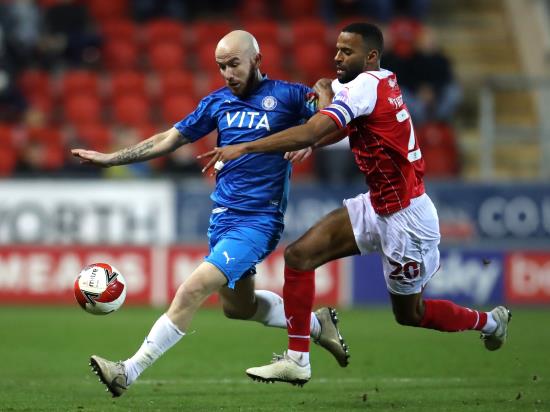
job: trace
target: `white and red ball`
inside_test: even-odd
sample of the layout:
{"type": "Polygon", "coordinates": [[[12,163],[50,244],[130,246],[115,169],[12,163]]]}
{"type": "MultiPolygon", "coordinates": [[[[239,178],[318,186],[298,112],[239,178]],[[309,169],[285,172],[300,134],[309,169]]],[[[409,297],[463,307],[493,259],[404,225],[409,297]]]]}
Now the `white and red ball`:
{"type": "Polygon", "coordinates": [[[84,268],[78,276],[74,284],[74,289],[75,297],[80,306],[89,313],[96,315],[106,315],[119,309],[124,302],[126,295],[126,283],[123,277],[119,271],[111,265],[104,263],[94,263],[84,268]]]}

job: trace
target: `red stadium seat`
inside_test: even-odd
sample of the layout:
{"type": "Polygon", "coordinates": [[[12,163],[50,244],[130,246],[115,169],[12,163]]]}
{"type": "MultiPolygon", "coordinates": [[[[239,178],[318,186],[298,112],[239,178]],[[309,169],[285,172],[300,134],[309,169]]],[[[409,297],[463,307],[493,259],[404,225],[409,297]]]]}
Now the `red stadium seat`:
{"type": "Polygon", "coordinates": [[[298,1],[294,0],[283,0],[279,2],[279,3],[286,18],[291,19],[307,18],[317,14],[319,9],[318,0],[302,0],[298,1]]]}
{"type": "Polygon", "coordinates": [[[264,0],[240,0],[240,6],[236,12],[240,20],[245,22],[245,28],[247,21],[251,21],[259,19],[270,19],[270,8],[268,2],[264,0]]]}
{"type": "Polygon", "coordinates": [[[316,42],[312,42],[303,44],[298,47],[294,48],[293,52],[294,62],[296,67],[303,76],[303,80],[308,84],[313,84],[319,77],[328,77],[333,76],[333,61],[327,47],[324,43],[316,42]]]}
{"type": "Polygon", "coordinates": [[[184,66],[184,51],[182,46],[176,43],[158,43],[153,45],[149,49],[149,54],[148,54],[150,66],[156,71],[161,72],[165,72],[182,69],[184,66]]]}
{"type": "Polygon", "coordinates": [[[174,95],[167,98],[163,100],[162,105],[162,112],[163,120],[168,124],[173,124],[183,119],[190,113],[196,109],[197,103],[194,98],[190,97],[190,96],[186,94],[184,95],[174,95]]]}
{"type": "Polygon", "coordinates": [[[61,92],[64,99],[76,94],[88,94],[97,95],[99,91],[99,82],[98,75],[94,72],[86,70],[71,70],[64,73],[61,80],[61,92]]]}
{"type": "Polygon", "coordinates": [[[129,126],[139,126],[150,121],[150,107],[148,101],[143,95],[135,94],[128,94],[121,96],[115,96],[113,103],[113,117],[116,122],[122,125],[129,126]]]}
{"type": "MultiPolygon", "coordinates": [[[[17,162],[17,153],[14,147],[10,145],[10,146],[2,144],[0,147],[0,176],[4,177],[9,176],[13,173],[17,162]]],[[[0,130],[0,135],[2,133],[0,130]]]]}
{"type": "Polygon", "coordinates": [[[390,24],[388,28],[388,39],[391,46],[391,50],[398,56],[405,58],[413,54],[417,45],[418,41],[423,29],[423,27],[421,23],[413,19],[407,18],[395,18],[390,24]]]}
{"type": "Polygon", "coordinates": [[[221,38],[235,28],[230,23],[223,21],[206,21],[202,20],[195,23],[191,28],[191,32],[193,41],[199,49],[205,43],[217,43],[221,38]]]}
{"type": "Polygon", "coordinates": [[[99,123],[101,120],[101,106],[98,96],[87,94],[81,95],[73,95],[64,100],[64,106],[65,118],[71,123],[76,124],[99,123]]]}
{"type": "Polygon", "coordinates": [[[76,134],[82,144],[85,144],[88,149],[104,152],[109,150],[112,138],[111,132],[109,128],[102,124],[90,124],[77,127],[76,134]]]}
{"type": "Polygon", "coordinates": [[[215,57],[215,51],[218,41],[213,42],[209,42],[204,44],[196,51],[196,55],[198,67],[198,70],[208,72],[206,73],[218,72],[219,68],[216,62],[215,57]]]}
{"type": "Polygon", "coordinates": [[[135,128],[138,132],[141,139],[144,140],[154,135],[159,133],[164,130],[162,127],[153,125],[148,123],[143,123],[135,127],[135,128]]]}
{"type": "Polygon", "coordinates": [[[133,21],[125,19],[115,20],[111,20],[107,21],[101,25],[100,30],[104,37],[104,41],[106,42],[114,40],[123,40],[131,42],[135,42],[137,39],[137,35],[138,29],[136,25],[133,21]]]}
{"type": "Polygon", "coordinates": [[[324,43],[327,43],[327,27],[321,20],[312,18],[308,18],[290,22],[290,30],[292,43],[297,44],[307,43],[317,41],[324,43]]]}
{"type": "Polygon", "coordinates": [[[188,95],[195,96],[195,90],[194,77],[192,73],[180,70],[176,70],[161,74],[159,80],[160,92],[160,96],[164,98],[173,95],[188,95]]]}
{"type": "Polygon", "coordinates": [[[145,25],[143,32],[145,44],[151,46],[160,43],[165,43],[167,42],[180,44],[181,46],[185,46],[184,39],[184,27],[182,23],[175,20],[165,18],[163,19],[156,19],[149,22],[145,25]]]}
{"type": "Polygon", "coordinates": [[[36,141],[41,142],[48,145],[58,146],[62,146],[63,142],[63,138],[61,133],[58,128],[46,127],[38,127],[36,128],[31,128],[27,129],[26,133],[28,141],[36,141]]]}
{"type": "Polygon", "coordinates": [[[31,94],[26,96],[27,101],[32,109],[37,110],[45,116],[45,120],[51,120],[54,114],[54,110],[55,106],[53,97],[51,95],[47,95],[35,93],[36,94],[31,94]]]}
{"type": "Polygon", "coordinates": [[[212,72],[208,74],[207,73],[205,80],[205,87],[204,94],[206,94],[226,86],[225,81],[222,76],[219,72],[212,72]]]}
{"type": "Polygon", "coordinates": [[[86,0],[86,3],[93,18],[100,22],[104,22],[111,20],[127,18],[129,14],[128,11],[128,0],[86,0]]]}
{"type": "Polygon", "coordinates": [[[309,180],[313,179],[314,175],[314,169],[315,157],[314,159],[315,151],[308,158],[300,162],[292,164],[292,177],[291,175],[293,181],[298,180],[309,180]]]}
{"type": "Polygon", "coordinates": [[[119,96],[125,94],[130,94],[135,93],[145,95],[147,94],[146,81],[145,75],[141,72],[127,70],[127,71],[112,72],[110,82],[110,96],[119,96]]]}
{"type": "Polygon", "coordinates": [[[7,146],[12,147],[14,142],[14,126],[4,123],[0,123],[0,143],[1,141],[0,147],[4,146],[9,147],[7,146]]]}
{"type": "Polygon", "coordinates": [[[28,96],[36,94],[45,95],[51,95],[51,85],[50,78],[48,73],[44,71],[34,69],[30,69],[25,71],[19,76],[18,81],[19,86],[23,92],[24,96],[28,96]]]}
{"type": "Polygon", "coordinates": [[[271,72],[279,72],[282,68],[282,63],[284,59],[282,50],[277,43],[271,42],[267,42],[262,43],[260,47],[260,52],[262,56],[261,67],[262,72],[270,73],[271,72]]]}
{"type": "Polygon", "coordinates": [[[265,42],[276,43],[280,43],[281,39],[281,33],[280,28],[277,22],[272,20],[257,20],[257,19],[246,23],[244,27],[246,31],[250,32],[256,39],[259,43],[260,49],[263,47],[265,42]]]}
{"type": "Polygon", "coordinates": [[[102,56],[106,67],[110,70],[130,70],[135,69],[138,65],[138,57],[139,57],[137,45],[133,42],[128,40],[118,39],[116,40],[112,40],[105,43],[102,50],[102,56]]]}

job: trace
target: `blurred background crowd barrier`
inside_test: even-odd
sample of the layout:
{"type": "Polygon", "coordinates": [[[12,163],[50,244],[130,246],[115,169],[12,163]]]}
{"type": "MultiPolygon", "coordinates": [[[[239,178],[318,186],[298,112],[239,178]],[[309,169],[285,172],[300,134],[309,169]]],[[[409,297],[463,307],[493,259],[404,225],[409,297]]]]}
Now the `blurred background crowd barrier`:
{"type": "MultiPolygon", "coordinates": [[[[232,29],[244,28],[257,37],[263,57],[262,67],[269,77],[312,84],[320,77],[334,77],[333,59],[338,29],[359,19],[381,24],[387,42],[381,66],[395,71],[415,123],[427,167],[427,188],[440,213],[442,237],[442,268],[426,292],[432,296],[446,296],[471,305],[488,305],[496,302],[550,304],[550,0],[431,1],[427,0],[280,0],[167,1],[139,0],[24,0],[0,2],[0,303],[70,303],[72,282],[83,265],[105,259],[121,269],[129,283],[129,302],[163,305],[205,254],[212,179],[201,175],[195,155],[215,145],[214,133],[159,160],[110,169],[83,167],[70,157],[70,148],[83,147],[107,152],[133,144],[169,127],[192,111],[202,96],[224,85],[212,55],[218,39],[232,29]]],[[[295,166],[284,243],[295,239],[324,214],[341,204],[342,199],[367,190],[344,142],[316,152],[309,160],[295,166]]],[[[317,302],[345,305],[387,302],[378,255],[341,260],[319,269],[317,302]]],[[[282,255],[280,249],[259,267],[258,286],[278,291],[282,285],[282,255]]]]}

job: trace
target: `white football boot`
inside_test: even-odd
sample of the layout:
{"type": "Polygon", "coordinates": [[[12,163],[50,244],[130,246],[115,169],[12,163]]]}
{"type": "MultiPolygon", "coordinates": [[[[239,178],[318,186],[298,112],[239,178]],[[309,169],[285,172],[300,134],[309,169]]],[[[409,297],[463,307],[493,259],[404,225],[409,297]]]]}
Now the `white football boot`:
{"type": "Polygon", "coordinates": [[[499,306],[492,309],[491,313],[497,324],[495,331],[489,334],[483,333],[481,334],[481,338],[484,342],[486,349],[493,351],[498,350],[506,342],[508,326],[512,316],[511,312],[507,308],[503,306],[499,306]]]}
{"type": "Polygon", "coordinates": [[[113,397],[120,397],[128,388],[125,368],[123,362],[113,362],[95,355],[91,356],[89,365],[91,366],[96,375],[98,375],[100,381],[105,384],[107,388],[106,391],[109,391],[113,397]]]}
{"type": "Polygon", "coordinates": [[[246,374],[253,380],[267,383],[280,382],[286,382],[295,385],[302,386],[310,380],[311,376],[311,368],[309,363],[305,366],[301,366],[289,357],[285,351],[282,356],[274,354],[274,357],[271,364],[263,366],[250,368],[246,370],[246,374]]]}

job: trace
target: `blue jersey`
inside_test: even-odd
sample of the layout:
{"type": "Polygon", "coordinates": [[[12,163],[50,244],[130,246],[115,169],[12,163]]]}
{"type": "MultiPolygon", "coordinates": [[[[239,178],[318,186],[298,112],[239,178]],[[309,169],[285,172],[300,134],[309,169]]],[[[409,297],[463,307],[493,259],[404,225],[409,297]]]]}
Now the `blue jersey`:
{"type": "MultiPolygon", "coordinates": [[[[276,80],[271,80],[264,77],[257,89],[250,95],[242,99],[234,95],[225,86],[202,99],[195,111],[173,126],[190,141],[196,141],[217,128],[218,133],[217,146],[222,147],[228,145],[253,141],[304,122],[315,113],[317,101],[313,90],[303,85],[276,80]]],[[[284,153],[251,153],[226,163],[222,170],[217,174],[215,190],[210,197],[217,205],[241,211],[254,212],[284,213],[286,209],[289,185],[290,163],[283,158],[284,153]]]]}

